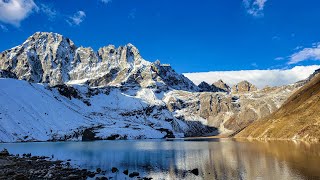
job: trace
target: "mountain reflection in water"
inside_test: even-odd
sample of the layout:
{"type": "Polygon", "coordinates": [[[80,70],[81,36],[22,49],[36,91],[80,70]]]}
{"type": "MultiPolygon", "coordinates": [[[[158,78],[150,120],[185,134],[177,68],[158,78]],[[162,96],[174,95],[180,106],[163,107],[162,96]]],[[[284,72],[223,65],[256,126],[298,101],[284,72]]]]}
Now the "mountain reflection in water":
{"type": "Polygon", "coordinates": [[[100,168],[107,171],[108,177],[113,177],[113,179],[123,179],[128,177],[122,173],[126,168],[131,172],[135,171],[140,173],[142,177],[146,176],[155,179],[320,179],[320,144],[310,144],[302,142],[280,141],[256,141],[221,139],[204,139],[200,140],[192,140],[188,141],[178,140],[169,141],[161,140],[114,141],[76,142],[55,142],[33,143],[16,143],[0,144],[0,149],[7,148],[11,154],[32,153],[32,155],[44,155],[49,156],[53,155],[57,159],[64,160],[71,159],[73,164],[76,166],[93,170],[100,168]],[[189,171],[196,168],[200,169],[198,177],[189,171]],[[118,167],[119,173],[110,173],[111,167],[118,167]]]}

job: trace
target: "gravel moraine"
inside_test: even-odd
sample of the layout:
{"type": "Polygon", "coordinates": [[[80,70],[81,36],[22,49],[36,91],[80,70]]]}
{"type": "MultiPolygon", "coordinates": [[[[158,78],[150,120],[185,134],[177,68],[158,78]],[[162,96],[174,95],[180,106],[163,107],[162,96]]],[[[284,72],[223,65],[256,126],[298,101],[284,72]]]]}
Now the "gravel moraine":
{"type": "MultiPolygon", "coordinates": [[[[3,149],[0,153],[0,180],[4,179],[9,180],[13,180],[44,179],[64,179],[73,180],[92,179],[99,180],[108,179],[108,177],[104,176],[106,172],[98,168],[95,172],[89,171],[86,169],[82,169],[71,167],[69,160],[65,162],[57,160],[52,160],[48,157],[42,156],[32,156],[31,154],[15,155],[10,154],[7,149],[3,149]]],[[[146,180],[151,180],[152,178],[141,177],[137,177],[137,179],[146,180]]],[[[118,168],[114,167],[112,169],[112,173],[118,172],[118,168]]],[[[138,172],[134,172],[136,177],[140,174],[138,172]]],[[[126,175],[129,177],[128,173],[123,173],[126,175]]],[[[113,177],[109,177],[110,180],[113,177]]]]}
{"type": "Polygon", "coordinates": [[[17,155],[10,155],[8,151],[5,149],[0,152],[0,179],[31,179],[86,179],[89,177],[93,177],[97,174],[84,169],[78,169],[70,167],[70,163],[61,161],[53,161],[49,160],[49,157],[39,156],[31,156],[31,154],[23,154],[22,157],[17,155]]]}

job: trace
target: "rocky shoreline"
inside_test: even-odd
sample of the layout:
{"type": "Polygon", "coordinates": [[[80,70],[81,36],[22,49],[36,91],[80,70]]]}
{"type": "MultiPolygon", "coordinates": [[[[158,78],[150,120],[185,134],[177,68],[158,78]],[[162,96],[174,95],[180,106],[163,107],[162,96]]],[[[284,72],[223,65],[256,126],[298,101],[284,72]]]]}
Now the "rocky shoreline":
{"type": "MultiPolygon", "coordinates": [[[[112,179],[112,177],[105,177],[107,171],[105,171],[99,168],[94,172],[84,169],[77,168],[71,167],[70,162],[72,160],[67,160],[66,162],[57,160],[53,160],[53,157],[37,156],[32,156],[31,154],[15,155],[10,154],[7,149],[3,149],[0,153],[0,179],[24,180],[33,179],[71,179],[78,180],[92,178],[90,179],[103,180],[112,179]]],[[[130,172],[126,170],[122,173],[126,175],[130,178],[135,178],[143,180],[150,180],[153,178],[139,177],[139,172],[130,172]]],[[[116,167],[112,167],[111,172],[114,173],[118,173],[119,171],[116,167]]]]}

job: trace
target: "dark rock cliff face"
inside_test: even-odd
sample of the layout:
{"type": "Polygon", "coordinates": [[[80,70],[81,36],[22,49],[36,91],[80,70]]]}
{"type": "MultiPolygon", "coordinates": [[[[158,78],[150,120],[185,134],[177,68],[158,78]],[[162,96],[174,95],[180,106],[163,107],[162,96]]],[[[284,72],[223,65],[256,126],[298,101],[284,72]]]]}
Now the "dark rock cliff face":
{"type": "Polygon", "coordinates": [[[0,70],[0,78],[15,78],[16,79],[17,78],[15,74],[9,71],[5,70],[0,70]]]}
{"type": "Polygon", "coordinates": [[[202,82],[197,86],[199,87],[201,92],[213,92],[213,90],[212,86],[211,86],[207,83],[203,81],[204,82],[202,82]]]}

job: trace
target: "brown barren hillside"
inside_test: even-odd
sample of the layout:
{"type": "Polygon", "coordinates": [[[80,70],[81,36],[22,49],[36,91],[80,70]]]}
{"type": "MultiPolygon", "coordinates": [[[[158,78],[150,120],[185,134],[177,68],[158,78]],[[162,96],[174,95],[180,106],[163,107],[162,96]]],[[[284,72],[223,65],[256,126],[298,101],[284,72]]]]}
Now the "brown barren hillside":
{"type": "Polygon", "coordinates": [[[320,141],[320,72],[311,76],[312,77],[309,82],[291,96],[284,104],[281,108],[274,113],[263,119],[255,122],[250,125],[235,136],[237,138],[246,138],[269,139],[298,139],[310,141],[320,141]]]}

